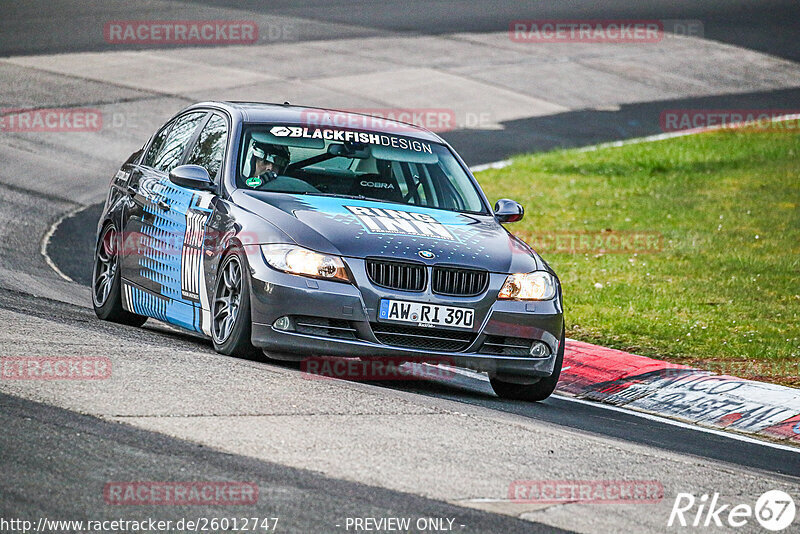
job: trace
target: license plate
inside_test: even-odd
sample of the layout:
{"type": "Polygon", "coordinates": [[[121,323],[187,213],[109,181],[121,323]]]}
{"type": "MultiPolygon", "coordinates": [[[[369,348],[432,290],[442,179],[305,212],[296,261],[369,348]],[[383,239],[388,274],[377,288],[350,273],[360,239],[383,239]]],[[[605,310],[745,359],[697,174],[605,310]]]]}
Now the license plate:
{"type": "Polygon", "coordinates": [[[440,326],[469,329],[473,328],[474,316],[474,310],[466,308],[392,300],[381,300],[379,319],[417,324],[421,326],[440,326]]]}

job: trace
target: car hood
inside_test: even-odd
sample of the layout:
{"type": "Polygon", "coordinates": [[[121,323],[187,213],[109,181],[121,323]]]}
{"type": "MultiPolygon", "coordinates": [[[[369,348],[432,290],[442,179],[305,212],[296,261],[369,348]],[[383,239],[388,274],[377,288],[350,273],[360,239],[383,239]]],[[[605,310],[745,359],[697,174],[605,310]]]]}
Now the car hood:
{"type": "Polygon", "coordinates": [[[397,204],[336,197],[237,190],[234,194],[234,202],[276,225],[300,245],[321,252],[359,258],[372,257],[391,257],[424,262],[428,264],[447,264],[480,268],[499,273],[526,272],[546,268],[544,263],[529,246],[505,230],[492,216],[468,214],[397,204]]]}

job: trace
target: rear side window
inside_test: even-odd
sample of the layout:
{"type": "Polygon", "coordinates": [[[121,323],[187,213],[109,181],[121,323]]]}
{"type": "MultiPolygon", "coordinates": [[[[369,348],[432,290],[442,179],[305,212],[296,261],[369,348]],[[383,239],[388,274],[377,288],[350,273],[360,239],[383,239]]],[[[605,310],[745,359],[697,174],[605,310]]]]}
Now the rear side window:
{"type": "MultiPolygon", "coordinates": [[[[201,119],[205,117],[206,112],[195,112],[181,116],[176,120],[158,149],[149,165],[158,170],[166,172],[170,171],[179,164],[184,153],[187,145],[195,131],[201,119]]],[[[157,135],[154,145],[159,140],[157,135]]]]}
{"type": "Polygon", "coordinates": [[[199,165],[205,168],[208,172],[210,177],[216,181],[223,160],[227,139],[227,121],[222,117],[215,114],[211,118],[203,128],[192,150],[186,163],[191,164],[199,165]]]}
{"type": "Polygon", "coordinates": [[[172,127],[173,123],[171,122],[158,131],[154,137],[153,141],[148,149],[146,154],[142,161],[142,164],[148,166],[153,166],[155,158],[163,146],[168,134],[172,127]]]}

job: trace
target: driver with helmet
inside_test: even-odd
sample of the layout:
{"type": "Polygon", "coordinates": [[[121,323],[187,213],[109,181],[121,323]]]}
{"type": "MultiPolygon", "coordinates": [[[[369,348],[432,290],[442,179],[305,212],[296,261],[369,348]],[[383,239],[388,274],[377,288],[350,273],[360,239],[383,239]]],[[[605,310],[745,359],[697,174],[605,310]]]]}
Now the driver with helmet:
{"type": "Polygon", "coordinates": [[[248,186],[257,187],[267,182],[273,181],[286,170],[290,160],[290,153],[288,147],[258,142],[254,142],[251,152],[251,158],[250,165],[251,173],[246,182],[248,186]]]}
{"type": "Polygon", "coordinates": [[[289,165],[291,155],[288,147],[254,140],[250,148],[249,171],[245,169],[244,184],[249,188],[265,191],[298,193],[309,192],[319,192],[317,188],[303,180],[284,175],[289,165]]]}

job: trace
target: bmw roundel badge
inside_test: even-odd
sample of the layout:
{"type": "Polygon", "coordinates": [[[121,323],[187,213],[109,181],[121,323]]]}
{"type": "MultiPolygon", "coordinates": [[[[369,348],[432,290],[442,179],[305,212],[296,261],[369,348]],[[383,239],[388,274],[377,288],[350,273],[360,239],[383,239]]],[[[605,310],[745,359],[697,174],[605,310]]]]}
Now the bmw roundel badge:
{"type": "Polygon", "coordinates": [[[431,259],[435,258],[435,254],[430,251],[424,250],[418,252],[419,256],[425,259],[431,259]]]}

